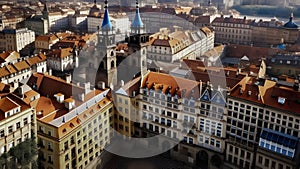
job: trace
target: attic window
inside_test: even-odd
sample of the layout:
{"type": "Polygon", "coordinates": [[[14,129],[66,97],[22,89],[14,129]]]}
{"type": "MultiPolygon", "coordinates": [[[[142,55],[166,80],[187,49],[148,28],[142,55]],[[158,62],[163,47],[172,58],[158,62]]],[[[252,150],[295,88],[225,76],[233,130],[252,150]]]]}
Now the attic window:
{"type": "Polygon", "coordinates": [[[278,103],[280,104],[284,104],[286,99],[287,98],[279,97],[278,98],[278,103]]]}
{"type": "Polygon", "coordinates": [[[85,113],[83,117],[86,118],[87,118],[87,115],[85,113]]]}
{"type": "Polygon", "coordinates": [[[66,131],[65,127],[62,131],[64,134],[66,131]]]}
{"type": "Polygon", "coordinates": [[[73,128],[74,126],[74,124],[72,123],[70,123],[70,127],[73,128]]]}

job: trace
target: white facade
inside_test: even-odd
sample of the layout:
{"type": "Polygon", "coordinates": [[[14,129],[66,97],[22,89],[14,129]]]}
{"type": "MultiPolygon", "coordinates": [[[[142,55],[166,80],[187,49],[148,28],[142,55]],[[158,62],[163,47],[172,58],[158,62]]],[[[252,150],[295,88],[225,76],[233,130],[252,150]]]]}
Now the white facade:
{"type": "Polygon", "coordinates": [[[49,13],[48,18],[49,29],[52,30],[63,30],[68,28],[69,26],[69,15],[66,13],[57,12],[53,13],[49,13]]]}
{"type": "Polygon", "coordinates": [[[35,32],[26,28],[21,28],[23,29],[4,29],[0,35],[0,50],[9,51],[18,51],[18,52],[27,45],[35,41],[35,32]]]}
{"type": "MultiPolygon", "coordinates": [[[[8,63],[4,65],[0,68],[0,70],[2,73],[0,77],[0,82],[7,84],[12,83],[17,83],[25,79],[29,78],[32,74],[37,72],[44,73],[47,71],[46,56],[45,56],[40,53],[39,56],[37,55],[29,57],[25,57],[20,59],[16,62],[12,63],[8,63]],[[7,71],[9,68],[10,72],[7,71]]],[[[13,86],[16,87],[18,86],[13,86]]]]}

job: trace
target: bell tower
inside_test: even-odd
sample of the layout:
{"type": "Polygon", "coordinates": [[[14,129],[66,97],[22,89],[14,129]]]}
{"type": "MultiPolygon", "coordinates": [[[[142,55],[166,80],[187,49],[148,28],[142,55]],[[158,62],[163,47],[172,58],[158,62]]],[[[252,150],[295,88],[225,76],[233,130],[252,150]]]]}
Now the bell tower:
{"type": "Polygon", "coordinates": [[[100,81],[105,82],[106,87],[109,87],[113,85],[113,86],[117,84],[117,64],[115,48],[116,48],[115,39],[115,32],[110,20],[108,8],[108,2],[109,1],[105,0],[105,4],[104,9],[105,9],[103,19],[101,26],[102,27],[98,26],[98,30],[97,35],[98,41],[95,49],[95,53],[92,60],[90,61],[88,70],[86,75],[88,80],[91,81],[95,80],[96,86],[100,81]],[[98,72],[94,76],[95,72],[98,72]]]}

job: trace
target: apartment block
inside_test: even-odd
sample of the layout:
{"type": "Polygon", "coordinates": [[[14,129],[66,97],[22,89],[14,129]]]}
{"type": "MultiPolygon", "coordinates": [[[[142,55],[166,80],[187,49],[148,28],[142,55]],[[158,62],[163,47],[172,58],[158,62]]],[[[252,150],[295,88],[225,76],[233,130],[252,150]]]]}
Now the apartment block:
{"type": "Polygon", "coordinates": [[[26,28],[14,29],[8,28],[3,30],[0,33],[0,50],[3,51],[15,51],[19,52],[22,49],[27,45],[35,41],[35,35],[34,31],[30,30],[29,30],[26,28]]]}
{"type": "Polygon", "coordinates": [[[173,33],[169,29],[163,28],[155,34],[150,36],[150,44],[147,51],[148,55],[147,58],[151,60],[155,60],[167,62],[172,62],[178,61],[182,59],[195,59],[214,47],[214,32],[209,29],[210,28],[205,27],[198,31],[181,31],[180,28],[176,29],[173,33]]]}
{"type": "Polygon", "coordinates": [[[8,54],[10,53],[10,55],[6,55],[2,57],[6,57],[7,61],[3,63],[1,63],[0,74],[0,80],[2,83],[9,84],[13,84],[14,88],[18,87],[18,83],[24,80],[24,79],[28,79],[32,74],[33,73],[39,72],[44,73],[47,71],[46,57],[45,55],[41,53],[31,56],[24,57],[20,58],[18,53],[17,52],[8,52],[3,54],[8,54]]]}
{"type": "Polygon", "coordinates": [[[223,43],[225,42],[239,44],[251,44],[252,40],[252,31],[251,26],[254,21],[254,20],[247,19],[246,17],[239,19],[241,18],[235,18],[231,15],[230,17],[224,17],[223,15],[220,17],[215,18],[213,22],[212,21],[212,26],[215,27],[215,41],[219,43],[223,43]]]}
{"type": "MultiPolygon", "coordinates": [[[[192,165],[206,166],[213,168],[217,168],[222,166],[222,154],[225,148],[225,144],[226,132],[225,128],[226,124],[226,110],[225,106],[226,102],[221,89],[212,92],[212,87],[201,82],[180,78],[160,73],[150,72],[143,77],[134,79],[117,91],[116,102],[126,103],[130,106],[123,106],[117,103],[119,113],[129,119],[129,123],[135,123],[135,136],[144,137],[151,136],[159,134],[163,137],[179,141],[182,144],[177,145],[174,151],[167,151],[169,155],[179,160],[186,161],[192,165]],[[210,163],[211,159],[219,161],[216,163],[210,163]],[[130,107],[131,112],[130,113],[128,107],[130,107]]],[[[156,143],[158,147],[162,149],[171,148],[171,143],[167,143],[159,138],[156,143]]]]}
{"type": "Polygon", "coordinates": [[[36,135],[35,131],[36,125],[36,110],[32,109],[30,105],[26,104],[22,99],[18,97],[14,94],[10,93],[0,99],[0,109],[1,115],[0,126],[0,154],[7,153],[11,148],[28,139],[32,138],[33,135],[36,135]]]}
{"type": "Polygon", "coordinates": [[[298,143],[299,133],[299,116],[297,108],[299,105],[299,94],[298,89],[296,89],[282,85],[280,85],[273,81],[262,79],[256,79],[249,77],[245,77],[232,91],[228,98],[228,110],[227,125],[226,129],[227,133],[226,160],[226,166],[230,168],[240,167],[249,168],[253,167],[264,168],[275,167],[282,168],[283,164],[287,168],[295,168],[299,167],[298,158],[300,157],[294,154],[299,153],[298,143]]]}
{"type": "Polygon", "coordinates": [[[91,89],[88,83],[86,83],[82,86],[78,86],[53,76],[38,73],[31,76],[27,84],[32,87],[35,91],[39,92],[41,96],[38,98],[36,106],[37,116],[37,131],[39,151],[39,156],[41,160],[41,164],[40,168],[51,168],[55,169],[66,168],[88,168],[90,164],[88,164],[94,160],[99,160],[99,157],[105,146],[109,144],[110,140],[110,126],[113,116],[113,106],[112,102],[108,96],[109,89],[104,88],[97,90],[91,89]]]}

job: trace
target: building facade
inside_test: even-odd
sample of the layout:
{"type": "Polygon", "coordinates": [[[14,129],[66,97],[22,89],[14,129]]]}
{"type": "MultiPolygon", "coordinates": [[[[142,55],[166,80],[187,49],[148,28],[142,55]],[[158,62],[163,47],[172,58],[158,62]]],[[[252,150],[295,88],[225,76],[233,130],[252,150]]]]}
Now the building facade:
{"type": "Polygon", "coordinates": [[[33,137],[36,133],[36,117],[35,110],[33,109],[20,98],[13,94],[8,95],[0,99],[0,110],[3,115],[1,116],[0,141],[0,154],[6,153],[13,147],[24,141],[33,137]]]}
{"type": "Polygon", "coordinates": [[[67,82],[52,76],[41,74],[34,74],[29,80],[27,84],[42,95],[37,100],[36,108],[37,112],[37,132],[39,151],[39,156],[41,164],[39,168],[51,168],[55,169],[66,168],[88,168],[92,160],[97,161],[105,146],[109,145],[110,137],[110,121],[112,121],[113,115],[113,105],[111,101],[107,96],[109,89],[93,90],[90,87],[89,83],[85,83],[82,87],[67,82]],[[41,81],[41,83],[36,82],[41,81]]]}
{"type": "Polygon", "coordinates": [[[228,99],[228,109],[227,126],[226,128],[227,134],[226,159],[225,168],[253,168],[295,168],[299,167],[298,156],[295,154],[299,153],[299,146],[298,142],[299,134],[299,127],[298,123],[299,119],[298,110],[294,109],[300,104],[295,100],[299,99],[299,94],[298,90],[279,85],[272,81],[261,79],[256,80],[256,79],[249,77],[245,77],[232,91],[228,99]],[[293,99],[288,96],[293,94],[293,99]]]}
{"type": "Polygon", "coordinates": [[[30,30],[29,30],[26,28],[22,28],[20,29],[4,29],[0,34],[0,50],[5,51],[16,51],[18,52],[27,45],[35,41],[35,35],[34,31],[30,30]]]}

